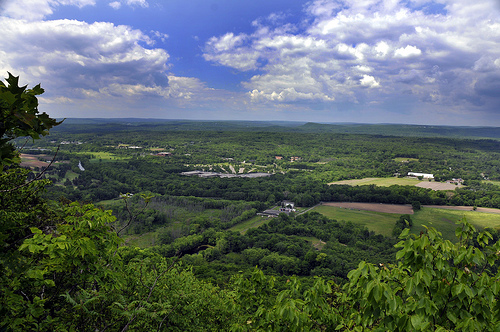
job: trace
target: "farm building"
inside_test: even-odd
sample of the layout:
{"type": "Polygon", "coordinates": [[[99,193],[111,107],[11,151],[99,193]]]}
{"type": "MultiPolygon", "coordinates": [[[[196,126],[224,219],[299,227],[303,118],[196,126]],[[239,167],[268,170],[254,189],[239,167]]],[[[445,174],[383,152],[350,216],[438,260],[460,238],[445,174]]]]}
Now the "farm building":
{"type": "Polygon", "coordinates": [[[408,172],[408,176],[418,177],[422,177],[424,179],[434,179],[434,178],[433,174],[423,173],[412,172],[408,172]]]}
{"type": "Polygon", "coordinates": [[[155,155],[160,156],[170,156],[173,154],[170,152],[159,152],[155,155]]]}

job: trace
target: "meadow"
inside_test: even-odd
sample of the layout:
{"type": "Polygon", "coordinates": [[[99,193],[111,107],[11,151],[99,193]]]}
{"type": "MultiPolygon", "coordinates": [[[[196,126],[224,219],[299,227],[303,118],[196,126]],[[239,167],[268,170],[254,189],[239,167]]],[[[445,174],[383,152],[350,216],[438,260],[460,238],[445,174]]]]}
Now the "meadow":
{"type": "Polygon", "coordinates": [[[365,178],[361,179],[345,180],[328,183],[331,185],[350,185],[354,186],[365,185],[374,185],[384,187],[388,187],[394,185],[401,185],[399,186],[409,185],[413,186],[425,181],[422,181],[417,179],[409,178],[405,178],[392,177],[388,178],[365,178]]]}
{"type": "Polygon", "coordinates": [[[237,224],[233,226],[228,229],[230,231],[234,231],[242,233],[240,234],[244,234],[251,228],[256,228],[261,226],[267,223],[273,219],[263,216],[256,216],[254,217],[237,224]]]}
{"type": "MultiPolygon", "coordinates": [[[[490,228],[500,229],[500,214],[486,213],[475,211],[465,211],[423,207],[420,210],[415,212],[411,217],[413,221],[412,233],[418,234],[426,229],[424,226],[437,228],[443,234],[444,238],[455,242],[455,231],[457,227],[456,222],[465,217],[467,221],[474,225],[477,229],[490,228]]],[[[361,210],[356,210],[322,205],[315,207],[314,211],[318,212],[330,218],[340,221],[348,221],[366,226],[370,231],[387,236],[391,236],[393,227],[401,214],[395,214],[361,210]]]]}

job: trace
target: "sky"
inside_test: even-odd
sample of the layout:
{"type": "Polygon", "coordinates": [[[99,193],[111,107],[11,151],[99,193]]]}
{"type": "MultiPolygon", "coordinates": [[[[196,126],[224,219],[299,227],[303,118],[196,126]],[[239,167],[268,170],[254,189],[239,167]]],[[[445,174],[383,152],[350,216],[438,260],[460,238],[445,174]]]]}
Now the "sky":
{"type": "Polygon", "coordinates": [[[500,0],[314,0],[310,1],[292,0],[0,0],[0,78],[6,78],[8,71],[30,87],[40,83],[46,92],[39,97],[39,110],[57,118],[147,118],[213,120],[279,120],[315,122],[394,123],[436,125],[500,126],[500,0]]]}

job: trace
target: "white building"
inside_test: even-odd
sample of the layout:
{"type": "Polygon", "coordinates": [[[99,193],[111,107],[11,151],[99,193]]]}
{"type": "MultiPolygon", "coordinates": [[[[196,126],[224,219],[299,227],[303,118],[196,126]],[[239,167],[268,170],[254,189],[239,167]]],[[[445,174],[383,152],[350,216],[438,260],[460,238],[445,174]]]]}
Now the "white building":
{"type": "Polygon", "coordinates": [[[412,172],[408,172],[408,176],[421,177],[424,179],[434,179],[434,178],[433,174],[422,173],[412,172]]]}

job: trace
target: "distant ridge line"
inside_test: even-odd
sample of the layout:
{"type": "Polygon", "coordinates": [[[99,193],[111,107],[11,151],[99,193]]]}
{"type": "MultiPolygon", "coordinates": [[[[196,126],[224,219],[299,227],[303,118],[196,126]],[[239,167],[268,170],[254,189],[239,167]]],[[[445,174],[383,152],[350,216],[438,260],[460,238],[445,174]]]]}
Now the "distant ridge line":
{"type": "Polygon", "coordinates": [[[323,133],[348,134],[357,134],[383,136],[414,137],[422,137],[488,139],[500,139],[500,127],[472,126],[428,125],[404,124],[377,124],[355,123],[326,123],[291,121],[259,121],[237,120],[189,120],[142,118],[66,118],[62,125],[56,127],[54,131],[61,131],[86,132],[103,130],[110,131],[130,130],[132,126],[135,130],[148,130],[203,131],[249,131],[282,132],[323,133]]]}

